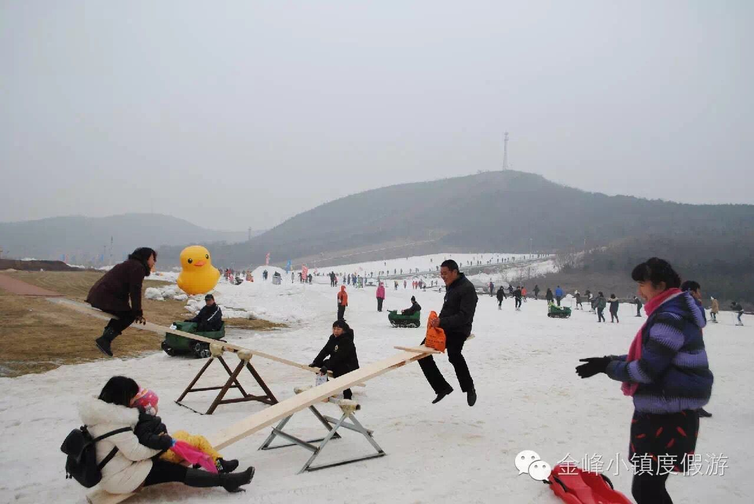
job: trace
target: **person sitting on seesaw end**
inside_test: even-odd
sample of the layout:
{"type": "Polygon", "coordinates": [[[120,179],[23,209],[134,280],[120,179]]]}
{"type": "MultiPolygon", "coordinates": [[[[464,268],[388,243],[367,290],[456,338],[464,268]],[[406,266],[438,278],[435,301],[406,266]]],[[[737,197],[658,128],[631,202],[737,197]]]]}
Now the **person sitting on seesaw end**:
{"type": "MultiPolygon", "coordinates": [[[[333,371],[333,377],[337,378],[359,368],[358,358],[354,342],[354,332],[344,320],[341,319],[334,322],[332,328],[332,334],[325,345],[314,360],[309,366],[312,367],[319,367],[321,375],[326,375],[328,370],[333,371]]],[[[344,399],[352,399],[352,392],[350,388],[343,391],[344,399]]]]}

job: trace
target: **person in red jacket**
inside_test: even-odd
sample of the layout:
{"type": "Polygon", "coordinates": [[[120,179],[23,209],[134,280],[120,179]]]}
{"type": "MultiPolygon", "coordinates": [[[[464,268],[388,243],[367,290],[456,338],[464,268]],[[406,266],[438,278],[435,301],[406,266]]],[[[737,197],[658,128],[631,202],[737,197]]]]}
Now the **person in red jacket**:
{"type": "Polygon", "coordinates": [[[98,349],[112,358],[111,342],[135,321],[142,324],[146,323],[142,309],[142,289],[143,279],[149,275],[157,260],[157,252],[150,248],[144,247],[137,249],[129,255],[127,260],[117,265],[109,271],[93,285],[88,294],[86,301],[94,307],[117,317],[109,321],[101,337],[95,340],[98,349]]]}
{"type": "Polygon", "coordinates": [[[344,320],[344,316],[345,310],[348,305],[348,296],[346,292],[346,286],[342,284],[340,292],[337,295],[338,309],[337,316],[337,320],[344,320]]]}
{"type": "Polygon", "coordinates": [[[382,308],[385,297],[385,288],[383,283],[379,281],[379,286],[378,286],[376,291],[377,305],[377,310],[378,312],[382,312],[382,308]]]}

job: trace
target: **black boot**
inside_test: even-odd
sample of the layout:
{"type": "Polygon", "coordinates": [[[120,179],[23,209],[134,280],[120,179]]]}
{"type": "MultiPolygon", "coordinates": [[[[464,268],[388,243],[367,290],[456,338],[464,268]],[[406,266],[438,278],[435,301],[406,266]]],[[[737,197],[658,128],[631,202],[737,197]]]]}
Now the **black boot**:
{"type": "Polygon", "coordinates": [[[708,412],[703,408],[701,408],[697,410],[699,417],[706,418],[712,417],[712,414],[708,412]]]}
{"type": "Polygon", "coordinates": [[[113,354],[111,350],[111,342],[120,334],[115,332],[112,328],[106,327],[101,337],[96,339],[95,342],[98,349],[104,354],[110,357],[113,357],[113,354]]]}
{"type": "Polygon", "coordinates": [[[240,487],[251,482],[255,471],[254,467],[249,467],[245,472],[234,474],[224,474],[226,473],[214,474],[206,471],[188,468],[184,482],[187,486],[198,487],[216,487],[221,486],[227,491],[233,493],[243,491],[240,487]]]}
{"type": "Polygon", "coordinates": [[[216,467],[220,473],[231,473],[237,468],[239,464],[238,460],[232,459],[234,460],[226,460],[222,458],[218,458],[216,462],[216,467]]]}
{"type": "Polygon", "coordinates": [[[441,392],[437,394],[437,396],[432,402],[432,404],[435,404],[439,402],[445,397],[451,393],[453,392],[453,388],[449,386],[448,388],[441,392]]]}

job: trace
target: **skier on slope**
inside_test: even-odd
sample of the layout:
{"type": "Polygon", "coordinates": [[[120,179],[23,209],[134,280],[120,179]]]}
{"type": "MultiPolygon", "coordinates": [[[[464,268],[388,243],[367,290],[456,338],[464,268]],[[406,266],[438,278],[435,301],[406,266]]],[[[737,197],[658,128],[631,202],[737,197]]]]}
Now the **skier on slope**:
{"type": "Polygon", "coordinates": [[[607,305],[606,300],[603,293],[600,291],[595,299],[595,306],[598,316],[598,322],[606,322],[604,315],[604,310],[607,305]]]}
{"type": "Polygon", "coordinates": [[[498,289],[496,294],[498,303],[498,308],[501,309],[502,302],[506,297],[504,288],[501,285],[498,289]]]}
{"type": "Polygon", "coordinates": [[[522,291],[520,286],[517,286],[516,290],[512,293],[515,299],[515,307],[516,311],[520,311],[520,310],[522,303],[522,291]]]}
{"type": "Polygon", "coordinates": [[[716,298],[712,297],[711,298],[711,310],[710,308],[712,322],[714,323],[718,323],[717,320],[717,315],[719,312],[719,302],[716,298]]]}
{"type": "Polygon", "coordinates": [[[581,295],[580,293],[577,289],[574,293],[575,300],[576,304],[576,309],[582,309],[583,311],[583,305],[581,299],[581,295]]]}
{"type": "Polygon", "coordinates": [[[736,326],[742,326],[744,325],[742,321],[742,315],[744,314],[744,310],[741,304],[734,300],[731,304],[731,310],[732,310],[737,313],[737,321],[736,326]]]}
{"type": "Polygon", "coordinates": [[[619,305],[619,301],[616,297],[615,294],[611,294],[609,301],[610,307],[609,311],[611,315],[611,323],[615,322],[619,323],[618,313],[619,305]]]}

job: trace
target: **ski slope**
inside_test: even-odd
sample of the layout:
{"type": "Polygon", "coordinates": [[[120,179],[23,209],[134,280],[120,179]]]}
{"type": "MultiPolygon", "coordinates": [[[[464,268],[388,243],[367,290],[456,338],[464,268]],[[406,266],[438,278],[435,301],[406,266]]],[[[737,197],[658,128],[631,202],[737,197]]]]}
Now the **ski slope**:
{"type": "MultiPolygon", "coordinates": [[[[596,324],[596,315],[578,311],[568,320],[547,319],[545,302],[528,301],[518,313],[508,299],[500,311],[494,298],[481,295],[474,324],[475,337],[464,350],[479,395],[477,406],[469,409],[445,355],[438,358],[439,367],[457,390],[436,406],[429,403],[434,397],[417,364],[396,370],[355,389],[355,397],[363,405],[358,417],[389,455],[383,458],[301,475],[295,474],[310,454],[297,447],[257,452],[268,431],[259,432],[223,451],[223,455],[257,467],[256,477],[245,494],[228,494],[220,489],[197,490],[172,484],[147,490],[130,502],[237,503],[346,502],[463,502],[558,503],[549,488],[516,471],[513,459],[521,450],[532,449],[553,466],[568,456],[577,461],[600,454],[605,469],[617,456],[625,462],[632,406],[617,384],[603,376],[581,381],[573,370],[579,358],[625,352],[643,319],[635,318],[632,305],[620,307],[621,324],[596,324]]],[[[160,414],[169,429],[210,435],[266,407],[253,403],[221,406],[213,416],[198,415],[173,403],[204,362],[191,359],[171,358],[159,351],[156,337],[154,354],[126,360],[113,359],[62,367],[44,374],[0,379],[0,431],[4,441],[0,469],[1,502],[81,502],[86,491],[63,475],[64,458],[58,447],[69,430],[80,425],[75,405],[83,396],[97,394],[109,376],[125,374],[160,395],[160,414]]],[[[754,328],[733,326],[732,314],[726,312],[704,331],[715,384],[709,409],[714,418],[702,420],[696,453],[726,456],[724,475],[672,476],[667,487],[676,502],[748,502],[754,491],[747,464],[754,442],[750,430],[754,416],[754,393],[749,385],[754,377],[749,357],[754,351],[754,328]]],[[[221,282],[215,292],[218,303],[289,324],[287,329],[263,333],[231,331],[228,340],[302,363],[309,363],[326,341],[336,313],[336,289],[320,284],[308,285],[257,281],[236,286],[221,282]]],[[[346,318],[354,329],[361,365],[391,356],[395,345],[416,345],[422,340],[424,329],[392,329],[385,313],[377,313],[374,288],[350,289],[346,318]]],[[[291,397],[295,386],[313,384],[312,374],[261,359],[253,363],[279,399],[291,397]]],[[[386,309],[408,308],[410,295],[416,295],[424,314],[441,308],[443,293],[409,289],[387,289],[386,309]]],[[[318,461],[328,462],[369,452],[363,438],[348,435],[330,444],[318,461]]],[[[323,429],[306,410],[294,417],[288,429],[304,438],[321,437],[323,429]]],[[[614,461],[607,473],[618,489],[630,496],[631,475],[614,461]]],[[[212,392],[191,394],[186,402],[197,410],[208,407],[212,392]]],[[[337,415],[337,407],[323,404],[322,411],[337,415]]],[[[225,381],[215,368],[214,381],[225,381]]],[[[235,357],[228,356],[229,365],[235,365],[235,357]]]]}

